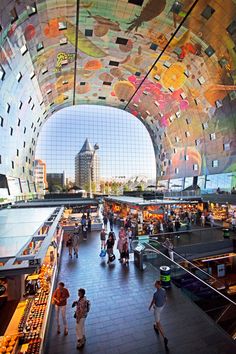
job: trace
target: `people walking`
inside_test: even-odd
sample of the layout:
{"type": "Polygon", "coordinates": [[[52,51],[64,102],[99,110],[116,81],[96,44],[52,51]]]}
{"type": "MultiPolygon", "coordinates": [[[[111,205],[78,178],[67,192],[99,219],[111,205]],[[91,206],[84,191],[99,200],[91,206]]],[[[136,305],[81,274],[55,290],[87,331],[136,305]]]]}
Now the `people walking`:
{"type": "Polygon", "coordinates": [[[86,224],[82,226],[82,230],[83,240],[85,240],[86,242],[87,238],[87,225],[86,224]]]}
{"type": "Polygon", "coordinates": [[[106,241],[106,236],[107,234],[104,228],[101,230],[100,237],[101,245],[101,249],[105,249],[106,241]]]}
{"type": "Polygon", "coordinates": [[[110,230],[113,231],[114,220],[114,216],[112,212],[110,212],[109,217],[110,230]]]}
{"type": "Polygon", "coordinates": [[[108,259],[107,264],[108,264],[115,259],[112,259],[114,255],[113,250],[114,244],[114,240],[112,236],[110,235],[107,240],[106,245],[107,252],[108,256],[108,259]]]}
{"type": "Polygon", "coordinates": [[[72,239],[72,235],[70,233],[66,242],[66,247],[68,247],[68,252],[71,259],[72,257],[73,243],[72,239]]]}
{"type": "Polygon", "coordinates": [[[168,344],[168,340],[164,333],[163,329],[161,325],[160,320],[161,313],[166,303],[167,298],[166,295],[166,290],[161,287],[161,283],[158,279],[155,283],[156,292],[154,294],[151,302],[149,308],[150,311],[153,306],[154,311],[154,315],[155,321],[154,327],[155,331],[159,334],[160,333],[164,340],[165,347],[167,348],[168,344]]]}
{"type": "Polygon", "coordinates": [[[85,330],[85,322],[88,312],[89,308],[88,307],[88,301],[85,295],[85,289],[81,288],[78,291],[79,300],[73,302],[72,307],[76,307],[75,315],[76,321],[76,329],[77,345],[77,349],[83,347],[86,341],[85,330]]]}
{"type": "Polygon", "coordinates": [[[128,228],[126,234],[126,236],[129,242],[129,250],[131,253],[132,249],[133,234],[133,233],[131,228],[128,228]]]}
{"type": "Polygon", "coordinates": [[[127,237],[126,234],[125,229],[122,227],[121,226],[119,233],[118,241],[117,244],[117,248],[119,252],[120,256],[119,260],[122,261],[122,257],[123,245],[127,237]]]}
{"type": "Polygon", "coordinates": [[[87,231],[90,232],[91,232],[91,227],[92,221],[90,216],[88,216],[87,221],[87,231]]]}
{"type": "Polygon", "coordinates": [[[174,259],[174,255],[173,250],[174,247],[172,243],[169,238],[165,238],[167,239],[163,242],[163,246],[166,247],[167,251],[167,254],[173,262],[174,259]]]}
{"type": "Polygon", "coordinates": [[[201,222],[201,226],[204,227],[205,227],[205,217],[204,213],[202,213],[200,218],[201,222]]]}
{"type": "Polygon", "coordinates": [[[75,223],[75,226],[72,238],[72,242],[74,253],[74,257],[75,255],[77,259],[78,257],[79,244],[80,232],[81,230],[78,224],[79,223],[75,223]]]}
{"type": "Polygon", "coordinates": [[[128,264],[129,262],[129,248],[128,239],[126,238],[123,243],[123,245],[121,255],[121,262],[124,264],[128,264]]]}
{"type": "Polygon", "coordinates": [[[103,217],[103,222],[105,230],[107,230],[107,227],[108,219],[106,215],[106,213],[103,217]]]}
{"type": "Polygon", "coordinates": [[[60,311],[61,313],[62,319],[64,327],[64,335],[68,335],[68,327],[66,315],[66,310],[67,300],[70,296],[69,292],[67,288],[65,288],[65,284],[63,282],[59,282],[57,287],[53,294],[52,299],[52,300],[55,305],[56,314],[57,328],[57,333],[59,334],[61,333],[60,328],[60,311]]]}

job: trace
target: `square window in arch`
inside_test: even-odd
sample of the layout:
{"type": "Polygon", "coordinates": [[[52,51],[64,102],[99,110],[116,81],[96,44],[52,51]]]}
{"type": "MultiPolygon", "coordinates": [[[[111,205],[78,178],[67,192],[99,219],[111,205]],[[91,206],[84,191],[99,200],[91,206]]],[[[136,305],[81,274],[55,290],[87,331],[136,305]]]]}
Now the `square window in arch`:
{"type": "Polygon", "coordinates": [[[209,5],[207,5],[201,14],[201,16],[205,18],[206,20],[210,19],[210,17],[214,14],[215,10],[214,8],[213,8],[209,5]]]}
{"type": "Polygon", "coordinates": [[[129,3],[139,6],[142,6],[144,1],[145,0],[128,0],[128,4],[129,3]]]}
{"type": "Polygon", "coordinates": [[[236,33],[236,22],[235,20],[232,22],[231,23],[226,29],[228,33],[232,36],[236,33]]]}

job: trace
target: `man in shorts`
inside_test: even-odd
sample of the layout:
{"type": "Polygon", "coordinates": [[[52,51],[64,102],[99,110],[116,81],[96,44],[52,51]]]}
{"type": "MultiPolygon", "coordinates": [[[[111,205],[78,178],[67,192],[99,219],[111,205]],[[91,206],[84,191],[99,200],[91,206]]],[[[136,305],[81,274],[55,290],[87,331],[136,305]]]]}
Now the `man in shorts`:
{"type": "Polygon", "coordinates": [[[167,300],[166,294],[166,290],[161,287],[161,283],[158,279],[155,283],[156,291],[153,296],[152,300],[149,307],[149,311],[153,306],[154,311],[154,315],[155,321],[154,328],[156,332],[161,334],[164,340],[165,347],[167,348],[168,343],[168,339],[165,336],[162,328],[160,322],[160,316],[163,309],[166,303],[166,298],[167,300]]]}

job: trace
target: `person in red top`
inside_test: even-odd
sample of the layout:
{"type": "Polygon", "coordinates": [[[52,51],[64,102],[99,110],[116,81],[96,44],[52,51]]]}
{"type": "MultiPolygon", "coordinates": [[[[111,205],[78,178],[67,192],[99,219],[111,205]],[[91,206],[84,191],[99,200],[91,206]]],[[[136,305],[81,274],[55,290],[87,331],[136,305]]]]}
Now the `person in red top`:
{"type": "Polygon", "coordinates": [[[57,289],[54,291],[52,299],[54,304],[55,304],[56,313],[57,329],[57,333],[60,334],[60,319],[59,317],[61,311],[61,313],[64,327],[64,335],[68,335],[68,326],[66,316],[66,311],[67,299],[68,299],[70,295],[68,290],[63,282],[59,282],[58,285],[57,289]]]}

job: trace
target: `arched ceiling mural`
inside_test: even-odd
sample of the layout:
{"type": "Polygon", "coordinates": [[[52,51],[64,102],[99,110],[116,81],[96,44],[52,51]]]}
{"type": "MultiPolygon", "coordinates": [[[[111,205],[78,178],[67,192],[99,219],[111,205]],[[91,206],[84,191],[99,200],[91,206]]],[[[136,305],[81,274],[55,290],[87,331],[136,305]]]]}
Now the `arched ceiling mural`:
{"type": "Polygon", "coordinates": [[[1,156],[0,173],[24,178],[32,174],[35,147],[42,124],[56,111],[67,106],[83,104],[97,104],[113,106],[130,112],[144,123],[152,138],[155,150],[158,176],[162,179],[236,171],[236,165],[236,66],[236,0],[230,0],[125,0],[64,0],[12,1],[0,0],[0,142],[1,156]]]}

